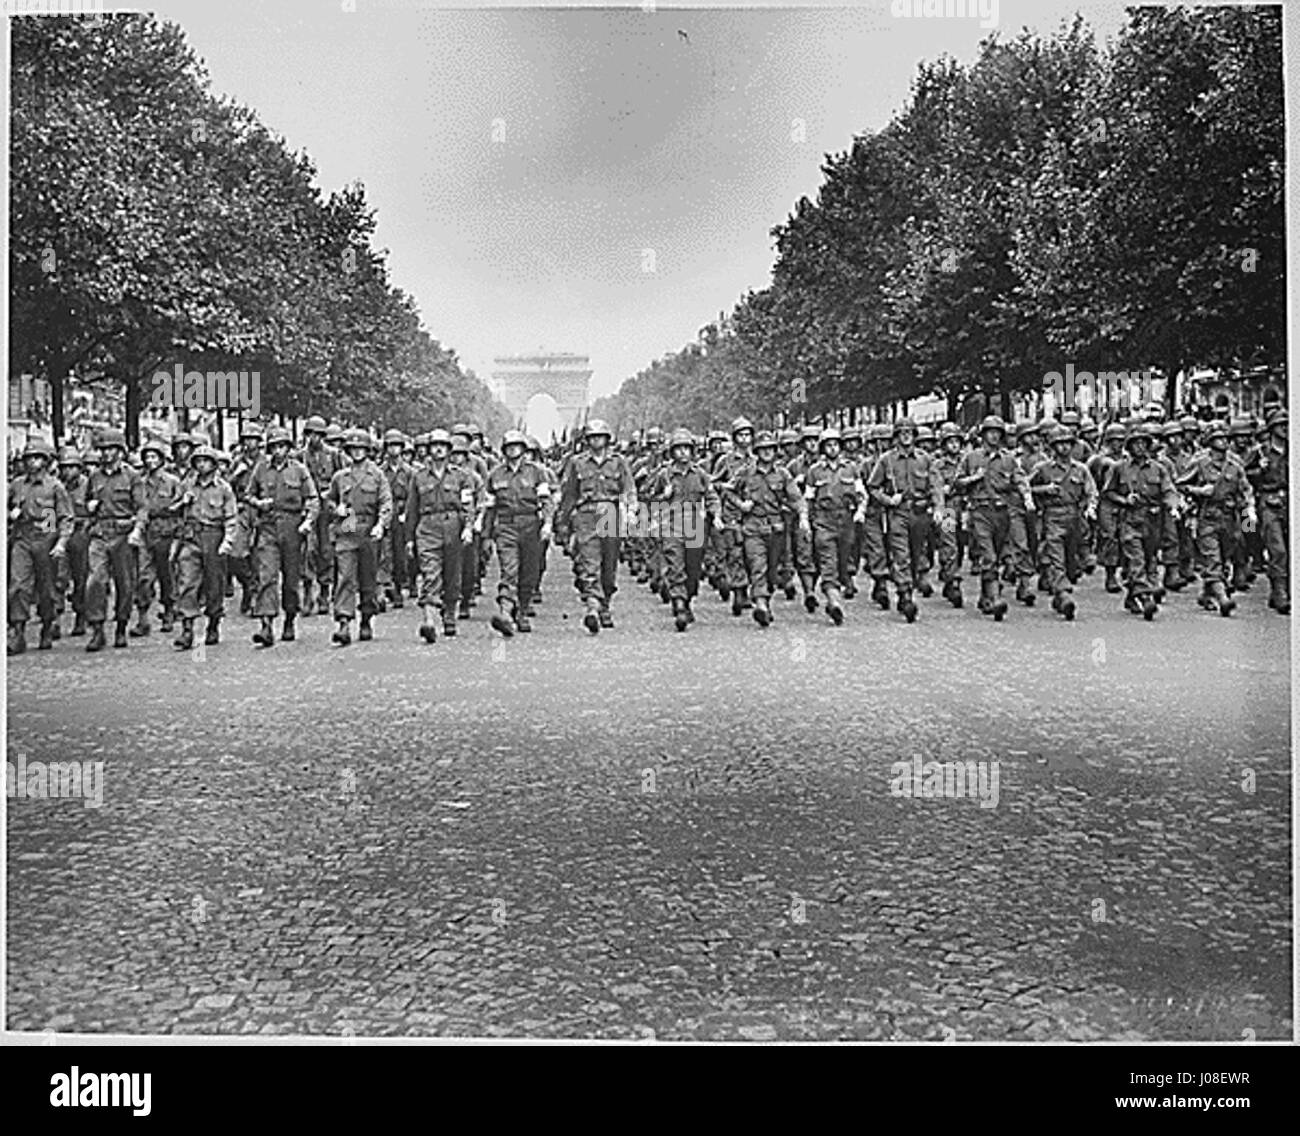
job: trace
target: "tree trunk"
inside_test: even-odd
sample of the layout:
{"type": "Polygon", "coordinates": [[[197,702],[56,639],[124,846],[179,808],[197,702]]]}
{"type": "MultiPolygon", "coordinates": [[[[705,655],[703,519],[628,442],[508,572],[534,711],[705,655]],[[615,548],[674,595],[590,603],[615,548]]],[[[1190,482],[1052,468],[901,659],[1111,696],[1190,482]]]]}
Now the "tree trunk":
{"type": "Polygon", "coordinates": [[[125,435],[128,450],[134,450],[139,446],[140,385],[132,369],[127,374],[125,381],[125,435]]]}
{"type": "Polygon", "coordinates": [[[52,435],[56,450],[65,437],[65,418],[64,395],[66,366],[64,357],[61,352],[53,361],[48,376],[50,392],[52,435]]]}

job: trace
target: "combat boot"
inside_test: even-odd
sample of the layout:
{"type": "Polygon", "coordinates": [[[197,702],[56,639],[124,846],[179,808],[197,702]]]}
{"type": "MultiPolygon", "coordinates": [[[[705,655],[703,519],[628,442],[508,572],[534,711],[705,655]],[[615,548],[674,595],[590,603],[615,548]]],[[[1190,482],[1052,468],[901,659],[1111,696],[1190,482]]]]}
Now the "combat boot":
{"type": "Polygon", "coordinates": [[[148,617],[147,611],[142,609],[138,614],[135,626],[131,627],[129,633],[130,637],[135,638],[145,637],[151,633],[151,626],[148,617]]]}
{"type": "Polygon", "coordinates": [[[1037,585],[1037,592],[1045,594],[1053,594],[1051,585],[1046,572],[1040,572],[1038,576],[1037,585]]]}
{"type": "Polygon", "coordinates": [[[73,637],[80,637],[86,634],[87,630],[87,624],[83,613],[77,613],[74,617],[74,624],[69,634],[73,637]]]}
{"type": "Polygon", "coordinates": [[[59,641],[62,637],[61,620],[57,617],[51,622],[51,637],[52,641],[59,641]]]}
{"type": "Polygon", "coordinates": [[[1141,612],[1145,621],[1149,622],[1153,621],[1158,609],[1158,604],[1153,594],[1149,594],[1142,597],[1140,602],[1141,612]]]}
{"type": "Polygon", "coordinates": [[[897,611],[903,615],[909,624],[914,623],[917,617],[918,609],[913,599],[910,591],[900,591],[897,600],[897,611]]]}
{"type": "Polygon", "coordinates": [[[747,588],[742,586],[735,589],[732,594],[732,600],[731,609],[733,616],[740,616],[749,604],[747,598],[747,588]]]}
{"type": "Polygon", "coordinates": [[[532,629],[531,621],[532,615],[531,609],[527,608],[517,609],[515,620],[516,630],[521,633],[531,633],[532,629]]]}
{"type": "Polygon", "coordinates": [[[840,600],[840,594],[838,588],[826,588],[826,607],[828,615],[835,626],[842,626],[844,619],[844,612],[840,600]]]}
{"type": "Polygon", "coordinates": [[[852,599],[856,597],[858,591],[854,577],[850,576],[845,582],[843,595],[845,599],[852,599]]]}
{"type": "Polygon", "coordinates": [[[600,629],[599,611],[599,603],[593,598],[587,599],[587,610],[583,618],[583,624],[590,634],[594,635],[598,634],[600,629]]]}
{"type": "Polygon", "coordinates": [[[174,612],[172,608],[168,608],[163,611],[160,621],[160,631],[165,634],[171,633],[174,627],[174,612]]]}
{"type": "Polygon", "coordinates": [[[1105,591],[1112,594],[1117,594],[1123,589],[1117,577],[1117,567],[1107,566],[1105,569],[1105,591]]]}
{"type": "Polygon", "coordinates": [[[1269,607],[1281,615],[1290,615],[1290,604],[1286,581],[1282,579],[1272,579],[1270,583],[1270,594],[1268,602],[1269,607]]]}
{"type": "Polygon", "coordinates": [[[418,631],[419,637],[425,642],[431,644],[436,643],[435,609],[427,604],[423,609],[423,622],[418,631]]]}
{"type": "Polygon", "coordinates": [[[16,621],[10,624],[10,631],[7,649],[7,654],[11,656],[24,654],[27,649],[25,634],[25,622],[16,621]]]}
{"type": "Polygon", "coordinates": [[[457,631],[456,619],[444,617],[443,624],[443,633],[445,638],[451,638],[456,637],[457,631]]]}
{"type": "Polygon", "coordinates": [[[1213,584],[1209,582],[1205,582],[1200,593],[1197,598],[1198,606],[1205,610],[1211,611],[1215,610],[1216,604],[1213,594],[1213,584]]]}
{"type": "Polygon", "coordinates": [[[332,635],[332,641],[340,647],[344,647],[351,644],[352,638],[349,627],[350,623],[350,617],[344,616],[340,616],[337,620],[338,625],[335,631],[332,635]]]}
{"type": "Polygon", "coordinates": [[[943,589],[943,598],[947,600],[954,608],[961,608],[964,602],[960,582],[953,578],[945,583],[943,589]]]}
{"type": "Polygon", "coordinates": [[[219,632],[220,616],[208,616],[205,633],[204,644],[210,646],[219,644],[219,632]]]}
{"type": "Polygon", "coordinates": [[[392,593],[392,607],[396,610],[404,608],[403,590],[399,587],[395,587],[392,593]]]}
{"type": "Polygon", "coordinates": [[[754,602],[752,613],[752,617],[759,626],[765,628],[771,624],[772,617],[768,600],[763,598],[756,598],[754,602]]]}
{"type": "Polygon", "coordinates": [[[182,629],[179,635],[173,642],[174,647],[184,650],[192,649],[194,637],[193,626],[194,620],[191,618],[182,618],[182,629]]]}
{"type": "Polygon", "coordinates": [[[328,615],[330,612],[330,589],[328,584],[320,584],[319,589],[316,611],[318,615],[328,615]]]}
{"type": "Polygon", "coordinates": [[[673,599],[672,603],[675,627],[678,632],[685,632],[689,622],[686,612],[686,605],[684,601],[680,599],[673,599]]]}
{"type": "Polygon", "coordinates": [[[461,600],[458,606],[457,613],[457,619],[462,620],[466,620],[471,619],[470,602],[466,600],[461,600]]]}
{"type": "Polygon", "coordinates": [[[116,625],[114,642],[113,646],[116,648],[126,648],[128,645],[127,621],[117,621],[116,625]]]}
{"type": "MultiPolygon", "coordinates": [[[[502,599],[498,602],[498,612],[491,617],[491,627],[505,637],[509,638],[513,636],[515,630],[512,610],[509,601],[502,599]]],[[[588,617],[595,621],[594,615],[590,613],[588,617]]],[[[598,623],[595,629],[598,630],[598,623]]]]}
{"type": "Polygon", "coordinates": [[[95,653],[103,650],[106,644],[102,621],[90,624],[91,633],[91,637],[85,649],[87,653],[95,653]]]}
{"type": "Polygon", "coordinates": [[[1076,605],[1072,596],[1068,593],[1058,593],[1059,602],[1058,607],[1059,612],[1068,623],[1074,620],[1076,612],[1076,605]]]}
{"type": "Polygon", "coordinates": [[[812,614],[816,612],[819,606],[819,602],[815,594],[810,590],[805,592],[804,603],[805,609],[808,614],[812,614]]]}
{"type": "Polygon", "coordinates": [[[1029,586],[1027,579],[1021,579],[1017,585],[1016,596],[1017,601],[1028,607],[1034,606],[1036,599],[1036,595],[1029,586]]]}
{"type": "Polygon", "coordinates": [[[361,641],[369,641],[373,639],[372,618],[374,617],[369,613],[363,612],[360,616],[358,639],[361,641]]]}
{"type": "Polygon", "coordinates": [[[42,623],[40,635],[37,650],[48,650],[52,649],[55,636],[54,632],[57,628],[57,624],[48,621],[42,623]]]}
{"type": "Polygon", "coordinates": [[[296,616],[291,614],[285,614],[284,621],[281,637],[281,641],[295,641],[296,637],[296,631],[295,624],[296,616]]]}
{"type": "Polygon", "coordinates": [[[1228,596],[1221,581],[1211,585],[1211,596],[1217,604],[1219,614],[1223,617],[1229,617],[1237,606],[1236,601],[1228,596]]]}
{"type": "Polygon", "coordinates": [[[885,579],[877,577],[871,595],[872,600],[878,604],[883,611],[888,611],[890,604],[888,585],[885,579]]]}
{"type": "Polygon", "coordinates": [[[273,647],[275,643],[274,627],[272,617],[262,616],[259,630],[253,634],[252,641],[260,647],[265,648],[273,647]]]}
{"type": "Polygon", "coordinates": [[[796,598],[797,592],[796,585],[792,582],[788,582],[784,587],[783,591],[786,601],[792,601],[796,598]]]}
{"type": "Polygon", "coordinates": [[[981,584],[980,595],[977,605],[978,610],[982,614],[992,614],[994,599],[994,582],[986,579],[981,579],[981,584]]]}
{"type": "Polygon", "coordinates": [[[1124,605],[1125,610],[1134,614],[1142,614],[1143,608],[1142,604],[1136,593],[1130,590],[1125,596],[1124,605]]]}
{"type": "Polygon", "coordinates": [[[683,601],[687,622],[689,624],[693,624],[696,620],[690,596],[683,601]]]}
{"type": "Polygon", "coordinates": [[[1248,591],[1251,587],[1251,579],[1248,572],[1244,566],[1238,566],[1233,570],[1232,581],[1232,590],[1237,591],[1248,591]]]}
{"type": "Polygon", "coordinates": [[[1178,592],[1185,586],[1187,582],[1182,576],[1177,565],[1166,565],[1164,571],[1163,586],[1167,591],[1178,592]]]}
{"type": "Polygon", "coordinates": [[[600,625],[603,629],[612,629],[614,625],[608,599],[601,606],[598,614],[600,625]]]}
{"type": "Polygon", "coordinates": [[[926,573],[921,573],[916,584],[916,591],[924,598],[931,598],[933,595],[933,588],[926,573]]]}

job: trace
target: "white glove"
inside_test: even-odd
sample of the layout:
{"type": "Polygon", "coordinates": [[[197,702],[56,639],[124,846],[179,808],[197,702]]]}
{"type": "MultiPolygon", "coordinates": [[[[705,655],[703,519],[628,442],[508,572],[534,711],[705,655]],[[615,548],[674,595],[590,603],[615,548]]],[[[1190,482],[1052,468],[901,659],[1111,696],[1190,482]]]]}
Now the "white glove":
{"type": "Polygon", "coordinates": [[[376,524],[370,531],[369,535],[372,540],[379,541],[384,535],[384,527],[380,524],[376,524]]]}
{"type": "Polygon", "coordinates": [[[461,531],[461,539],[462,543],[467,544],[472,541],[474,529],[472,524],[466,524],[461,531]]]}

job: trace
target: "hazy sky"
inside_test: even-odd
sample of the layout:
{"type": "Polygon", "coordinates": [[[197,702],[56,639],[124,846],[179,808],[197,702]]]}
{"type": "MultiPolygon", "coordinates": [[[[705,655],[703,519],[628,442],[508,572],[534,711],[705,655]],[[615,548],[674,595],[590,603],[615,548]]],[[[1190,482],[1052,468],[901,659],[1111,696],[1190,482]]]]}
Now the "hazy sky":
{"type": "MultiPolygon", "coordinates": [[[[183,25],[216,90],[251,106],[267,126],[313,157],[325,192],[359,178],[378,214],[377,244],[388,249],[393,282],[415,296],[428,329],[486,381],[493,355],[544,349],[590,354],[593,397],[610,393],[654,358],[679,348],[746,291],[766,285],[772,262],[771,227],[785,219],[800,195],[816,196],[824,154],[847,149],[854,133],[882,127],[905,100],[918,62],[946,53],[970,61],[986,34],[979,18],[899,19],[888,0],[872,0],[847,8],[591,7],[559,9],[452,8],[416,0],[163,0],[152,10],[183,25]]],[[[1000,0],[997,31],[1008,37],[1023,25],[1050,32],[1081,7],[1100,36],[1112,33],[1122,17],[1119,4],[1056,0],[1000,0]]]]}

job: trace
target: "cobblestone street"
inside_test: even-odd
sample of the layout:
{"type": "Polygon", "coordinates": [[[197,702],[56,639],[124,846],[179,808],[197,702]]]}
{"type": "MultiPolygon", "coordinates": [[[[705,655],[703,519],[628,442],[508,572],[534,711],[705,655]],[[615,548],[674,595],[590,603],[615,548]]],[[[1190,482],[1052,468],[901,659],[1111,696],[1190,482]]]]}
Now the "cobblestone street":
{"type": "Polygon", "coordinates": [[[1202,1039],[1283,1038],[1291,1033],[1289,622],[1266,610],[1262,580],[1230,621],[1199,611],[1190,592],[1169,597],[1154,625],[1124,614],[1095,578],[1083,582],[1077,623],[1016,605],[1002,625],[929,599],[914,627],[858,598],[842,629],[781,599],[767,632],[708,595],[689,634],[675,635],[666,607],[622,576],[614,629],[589,639],[556,554],[534,634],[503,641],[488,629],[484,602],[454,642],[417,640],[418,608],[379,616],[375,642],[329,649],[330,620],[305,619],[298,642],[255,652],[250,619],[227,617],[220,646],[185,656],[159,636],[90,657],[71,639],[8,664],[9,761],[104,763],[103,800],[8,800],[8,1028],[28,1031],[733,1039],[1202,1039]],[[905,798],[890,792],[893,762],[998,761],[995,799],[905,798]]]}

